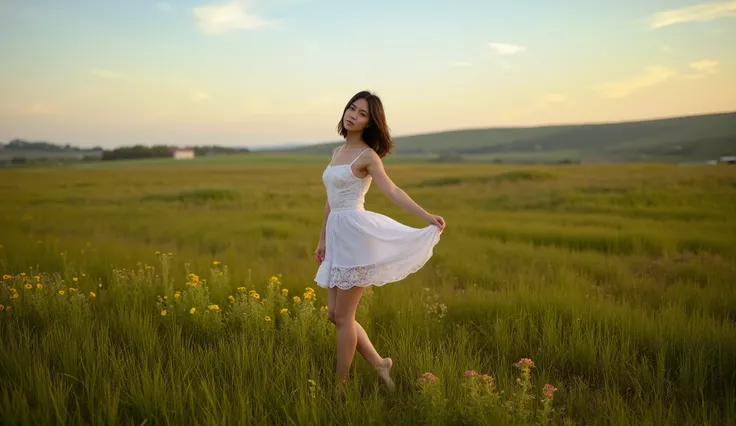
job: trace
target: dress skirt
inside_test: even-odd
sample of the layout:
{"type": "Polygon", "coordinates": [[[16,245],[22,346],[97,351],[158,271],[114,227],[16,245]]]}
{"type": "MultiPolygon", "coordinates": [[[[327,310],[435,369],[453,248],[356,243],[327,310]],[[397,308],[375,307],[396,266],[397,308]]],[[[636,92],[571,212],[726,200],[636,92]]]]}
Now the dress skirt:
{"type": "Polygon", "coordinates": [[[422,268],[431,257],[435,246],[439,241],[441,232],[437,226],[431,225],[421,228],[413,228],[381,214],[362,209],[331,211],[327,218],[325,244],[325,257],[316,274],[315,281],[321,287],[347,289],[357,286],[380,286],[401,280],[422,268]]]}

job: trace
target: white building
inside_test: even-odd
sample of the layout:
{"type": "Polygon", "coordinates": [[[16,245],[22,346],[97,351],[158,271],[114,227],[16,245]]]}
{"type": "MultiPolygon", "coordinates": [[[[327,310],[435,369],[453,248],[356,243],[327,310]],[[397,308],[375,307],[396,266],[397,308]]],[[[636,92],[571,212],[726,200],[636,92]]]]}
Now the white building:
{"type": "Polygon", "coordinates": [[[173,152],[173,158],[178,159],[193,159],[195,158],[195,154],[193,149],[191,148],[176,148],[173,152]]]}

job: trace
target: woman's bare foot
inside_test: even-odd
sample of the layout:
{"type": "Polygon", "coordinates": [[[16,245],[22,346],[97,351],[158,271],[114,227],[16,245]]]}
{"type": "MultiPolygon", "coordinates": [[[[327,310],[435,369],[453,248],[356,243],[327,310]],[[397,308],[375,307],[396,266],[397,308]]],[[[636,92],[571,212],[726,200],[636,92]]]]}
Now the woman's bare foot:
{"type": "Polygon", "coordinates": [[[390,390],[393,390],[395,386],[393,381],[390,376],[390,371],[392,367],[392,358],[383,358],[380,365],[375,367],[378,375],[390,390]]]}

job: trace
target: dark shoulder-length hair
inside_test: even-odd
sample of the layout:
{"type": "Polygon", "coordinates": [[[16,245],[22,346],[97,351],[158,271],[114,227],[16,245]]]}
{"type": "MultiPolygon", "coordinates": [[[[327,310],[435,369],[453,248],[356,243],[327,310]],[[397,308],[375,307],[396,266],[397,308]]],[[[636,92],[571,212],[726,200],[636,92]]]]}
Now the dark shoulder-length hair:
{"type": "Polygon", "coordinates": [[[337,128],[338,133],[343,137],[347,137],[347,131],[344,127],[343,122],[343,118],[346,110],[356,101],[360,99],[365,99],[369,107],[369,123],[363,131],[362,136],[363,140],[367,144],[382,158],[391,152],[393,145],[390,134],[390,130],[387,125],[384,109],[380,98],[376,95],[368,91],[361,91],[354,95],[345,106],[337,128]]]}

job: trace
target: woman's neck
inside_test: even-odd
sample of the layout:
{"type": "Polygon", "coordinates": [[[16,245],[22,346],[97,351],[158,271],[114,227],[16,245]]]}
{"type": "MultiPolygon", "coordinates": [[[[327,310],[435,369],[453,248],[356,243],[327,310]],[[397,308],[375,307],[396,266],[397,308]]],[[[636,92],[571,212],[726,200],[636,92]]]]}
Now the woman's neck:
{"type": "Polygon", "coordinates": [[[347,134],[345,143],[346,147],[351,148],[357,148],[362,147],[366,145],[362,138],[362,132],[351,132],[347,134]]]}

